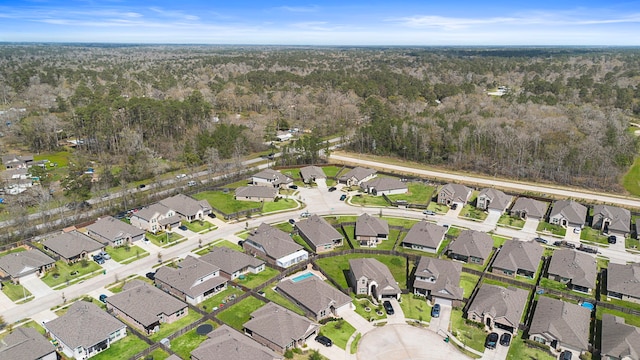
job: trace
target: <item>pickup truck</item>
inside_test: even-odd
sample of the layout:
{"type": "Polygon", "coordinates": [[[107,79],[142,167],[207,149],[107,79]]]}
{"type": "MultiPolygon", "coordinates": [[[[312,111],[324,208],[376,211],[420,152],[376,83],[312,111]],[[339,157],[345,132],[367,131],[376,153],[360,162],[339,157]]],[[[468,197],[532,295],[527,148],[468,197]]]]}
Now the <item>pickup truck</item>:
{"type": "Polygon", "coordinates": [[[584,252],[596,254],[598,253],[598,249],[593,247],[586,246],[582,244],[576,248],[576,249],[580,251],[584,251],[584,252]]]}
{"type": "Polygon", "coordinates": [[[559,247],[563,247],[573,249],[575,249],[575,245],[564,240],[560,241],[556,241],[552,244],[555,246],[559,247]]]}

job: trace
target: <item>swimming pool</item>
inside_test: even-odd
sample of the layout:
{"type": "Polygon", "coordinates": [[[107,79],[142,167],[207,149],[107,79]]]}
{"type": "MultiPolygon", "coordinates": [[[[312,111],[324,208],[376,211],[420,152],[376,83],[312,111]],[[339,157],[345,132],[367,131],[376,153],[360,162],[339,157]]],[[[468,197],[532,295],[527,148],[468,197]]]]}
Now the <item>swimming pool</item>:
{"type": "Polygon", "coordinates": [[[583,302],[581,305],[581,306],[586,308],[590,310],[593,310],[594,309],[594,305],[588,302],[583,302]]]}
{"type": "Polygon", "coordinates": [[[298,282],[313,276],[315,276],[314,274],[310,272],[307,272],[290,279],[294,282],[298,282]]]}

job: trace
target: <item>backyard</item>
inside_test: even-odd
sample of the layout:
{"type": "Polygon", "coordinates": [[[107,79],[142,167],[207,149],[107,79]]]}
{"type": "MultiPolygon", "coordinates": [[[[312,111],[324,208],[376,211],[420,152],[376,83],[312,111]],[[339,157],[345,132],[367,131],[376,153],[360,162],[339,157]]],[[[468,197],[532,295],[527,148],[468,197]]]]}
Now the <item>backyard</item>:
{"type": "Polygon", "coordinates": [[[320,328],[320,333],[323,335],[328,337],[332,340],[333,344],[345,350],[347,342],[351,336],[355,331],[354,327],[343,319],[338,319],[340,320],[328,322],[320,328]]]}
{"type": "Polygon", "coordinates": [[[229,299],[234,298],[243,294],[243,291],[234,287],[226,287],[228,288],[198,304],[197,306],[201,309],[207,311],[213,311],[214,308],[222,307],[229,299]]]}
{"type": "Polygon", "coordinates": [[[182,328],[200,319],[203,316],[194,311],[189,311],[188,314],[172,323],[161,323],[159,331],[149,336],[150,339],[154,341],[159,341],[164,338],[182,328]]]}
{"type": "Polygon", "coordinates": [[[233,281],[248,288],[253,288],[264,283],[269,280],[278,275],[278,271],[274,269],[269,267],[265,267],[263,271],[256,274],[250,273],[243,275],[244,279],[237,278],[233,281]]]}
{"type": "MultiPolygon", "coordinates": [[[[317,264],[325,271],[327,275],[334,279],[342,288],[348,288],[346,276],[349,270],[349,259],[373,257],[369,254],[347,254],[328,258],[318,259],[317,264]]],[[[388,255],[376,255],[374,258],[378,260],[387,266],[401,288],[406,288],[407,280],[407,269],[406,264],[407,260],[403,257],[388,255]]]]}
{"type": "MultiPolygon", "coordinates": [[[[206,335],[201,335],[197,334],[197,327],[189,331],[176,338],[171,341],[171,349],[183,359],[190,359],[190,353],[195,349],[203,342],[209,337],[206,335]]],[[[208,320],[202,323],[205,324],[209,324],[216,328],[217,324],[212,321],[208,320]]]]}
{"type": "Polygon", "coordinates": [[[277,284],[277,282],[273,282],[275,283],[270,284],[263,289],[264,294],[265,298],[269,299],[277,304],[282,306],[301,315],[305,315],[303,310],[287,299],[274,290],[274,288],[277,284]]]}
{"type": "Polygon", "coordinates": [[[226,323],[230,326],[238,330],[242,330],[243,326],[250,318],[251,313],[265,305],[266,303],[254,297],[250,296],[235,304],[221,312],[217,315],[218,319],[226,323]]]}
{"type": "Polygon", "coordinates": [[[211,206],[227,214],[232,214],[241,211],[253,209],[262,207],[262,203],[254,201],[240,201],[235,199],[233,190],[226,193],[221,191],[207,191],[194,194],[193,197],[198,200],[207,200],[211,206]]]}
{"type": "Polygon", "coordinates": [[[469,298],[469,297],[473,291],[476,285],[479,280],[479,276],[463,272],[462,271],[460,278],[460,285],[463,289],[463,295],[465,298],[469,298]]]}
{"type": "Polygon", "coordinates": [[[540,348],[526,344],[522,338],[522,331],[518,331],[517,335],[513,335],[511,343],[507,356],[507,360],[520,360],[525,359],[548,360],[554,360],[557,358],[549,353],[550,352],[545,351],[540,348]]]}
{"type": "Polygon", "coordinates": [[[149,346],[147,343],[132,334],[128,334],[126,337],[110,344],[110,348],[92,357],[92,359],[97,360],[127,359],[129,359],[149,346]]]}
{"type": "Polygon", "coordinates": [[[45,276],[41,280],[51,288],[55,288],[66,283],[66,287],[82,279],[84,280],[102,273],[98,270],[103,270],[98,264],[93,261],[87,260],[83,260],[72,264],[68,264],[62,260],[58,260],[55,264],[55,268],[47,272],[45,276]]]}

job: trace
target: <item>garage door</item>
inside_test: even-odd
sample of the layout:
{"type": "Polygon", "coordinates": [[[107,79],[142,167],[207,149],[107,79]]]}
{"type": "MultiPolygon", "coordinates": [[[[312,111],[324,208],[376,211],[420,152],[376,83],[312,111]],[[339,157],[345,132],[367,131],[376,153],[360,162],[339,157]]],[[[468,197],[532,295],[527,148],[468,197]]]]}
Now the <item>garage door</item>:
{"type": "Polygon", "coordinates": [[[442,306],[452,307],[452,300],[448,299],[441,298],[435,297],[435,301],[436,303],[441,305],[442,306]]]}
{"type": "Polygon", "coordinates": [[[28,275],[20,276],[20,281],[27,281],[31,280],[36,279],[38,278],[37,271],[34,271],[34,272],[28,275]]]}

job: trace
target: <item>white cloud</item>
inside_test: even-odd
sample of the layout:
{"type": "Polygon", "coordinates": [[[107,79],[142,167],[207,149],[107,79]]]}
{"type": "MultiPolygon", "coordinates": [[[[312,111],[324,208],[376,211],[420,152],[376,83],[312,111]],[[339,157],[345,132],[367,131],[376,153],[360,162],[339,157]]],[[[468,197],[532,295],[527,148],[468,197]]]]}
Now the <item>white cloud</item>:
{"type": "Polygon", "coordinates": [[[283,10],[289,12],[302,13],[306,13],[315,12],[319,10],[319,6],[306,6],[308,7],[301,6],[282,6],[275,9],[278,9],[283,10]]]}

